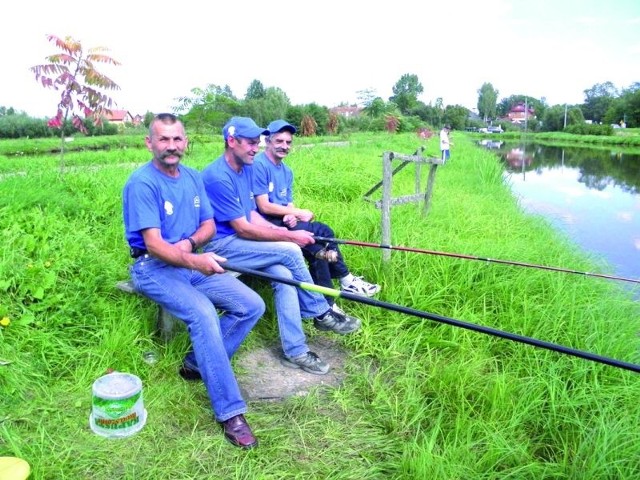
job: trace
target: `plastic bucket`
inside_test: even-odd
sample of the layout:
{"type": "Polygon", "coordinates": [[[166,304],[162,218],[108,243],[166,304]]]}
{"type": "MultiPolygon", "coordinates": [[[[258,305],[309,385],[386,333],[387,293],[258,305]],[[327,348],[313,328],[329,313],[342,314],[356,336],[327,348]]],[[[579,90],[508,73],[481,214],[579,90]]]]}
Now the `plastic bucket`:
{"type": "Polygon", "coordinates": [[[92,410],[90,416],[90,426],[93,432],[104,437],[115,438],[128,437],[138,432],[145,425],[147,413],[144,408],[142,394],[142,381],[136,376],[128,373],[112,372],[99,378],[94,382],[92,390],[92,410]]]}

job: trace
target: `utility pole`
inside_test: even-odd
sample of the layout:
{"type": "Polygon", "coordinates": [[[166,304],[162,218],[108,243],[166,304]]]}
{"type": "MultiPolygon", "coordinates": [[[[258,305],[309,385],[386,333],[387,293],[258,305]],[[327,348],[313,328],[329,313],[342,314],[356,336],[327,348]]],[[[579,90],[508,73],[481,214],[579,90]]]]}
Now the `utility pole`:
{"type": "Polygon", "coordinates": [[[566,128],[567,124],[567,104],[565,103],[564,120],[564,128],[566,128]]]}

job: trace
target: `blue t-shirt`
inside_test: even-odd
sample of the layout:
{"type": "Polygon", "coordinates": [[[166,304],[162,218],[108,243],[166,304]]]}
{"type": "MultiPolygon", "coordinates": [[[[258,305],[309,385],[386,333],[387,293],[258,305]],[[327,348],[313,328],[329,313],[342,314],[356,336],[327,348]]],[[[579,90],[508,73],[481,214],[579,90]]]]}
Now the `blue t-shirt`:
{"type": "Polygon", "coordinates": [[[202,177],[209,200],[215,211],[214,219],[217,229],[214,241],[236,233],[230,222],[244,217],[250,222],[251,211],[257,210],[251,185],[253,174],[252,166],[246,164],[239,173],[233,170],[227,163],[223,155],[207,166],[202,172],[202,177]]]}
{"type": "Polygon", "coordinates": [[[285,206],[293,202],[293,172],[283,161],[278,165],[274,164],[263,151],[254,157],[253,191],[256,196],[268,194],[269,202],[280,205],[285,206]]]}
{"type": "Polygon", "coordinates": [[[155,167],[151,161],[132,172],[123,189],[123,213],[126,239],[131,247],[146,249],[141,231],[150,228],[159,228],[163,239],[170,243],[175,243],[192,235],[199,227],[202,222],[213,218],[213,210],[208,200],[199,172],[183,165],[179,165],[179,176],[174,178],[164,174],[155,167]]]}

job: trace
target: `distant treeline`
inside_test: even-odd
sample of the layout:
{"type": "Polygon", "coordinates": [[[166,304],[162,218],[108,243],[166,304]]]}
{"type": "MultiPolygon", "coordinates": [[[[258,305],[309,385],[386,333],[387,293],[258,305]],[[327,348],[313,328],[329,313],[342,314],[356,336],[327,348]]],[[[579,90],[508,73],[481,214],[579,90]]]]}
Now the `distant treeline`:
{"type": "MultiPolygon", "coordinates": [[[[8,114],[0,115],[0,138],[5,139],[32,138],[37,138],[60,137],[60,130],[51,128],[47,124],[48,120],[30,117],[24,113],[8,114]]],[[[112,124],[105,122],[100,126],[95,126],[90,118],[83,121],[87,132],[86,136],[114,135],[119,133],[119,129],[117,125],[112,124]]],[[[78,131],[73,126],[70,122],[66,122],[63,128],[63,132],[64,136],[78,135],[78,131]]]]}

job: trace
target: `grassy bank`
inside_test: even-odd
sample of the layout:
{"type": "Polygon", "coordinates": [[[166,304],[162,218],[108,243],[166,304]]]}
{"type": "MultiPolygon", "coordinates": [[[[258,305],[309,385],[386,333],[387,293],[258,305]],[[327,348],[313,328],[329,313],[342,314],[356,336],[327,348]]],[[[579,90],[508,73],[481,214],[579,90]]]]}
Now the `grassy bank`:
{"type": "MultiPolygon", "coordinates": [[[[494,138],[501,139],[507,141],[521,141],[525,139],[530,142],[560,146],[585,146],[597,148],[622,148],[637,151],[640,149],[640,129],[616,129],[614,135],[579,135],[561,132],[542,132],[538,133],[528,132],[529,133],[511,131],[500,134],[495,134],[491,136],[494,138]]],[[[479,138],[486,137],[486,135],[476,134],[469,134],[475,138],[479,138]]]]}
{"type": "MultiPolygon", "coordinates": [[[[0,454],[26,458],[36,479],[174,479],[225,478],[237,479],[594,478],[639,478],[637,428],[640,418],[640,377],[634,373],[356,303],[341,304],[364,320],[361,332],[338,340],[350,353],[347,378],[341,388],[284,401],[251,403],[248,418],[262,444],[248,453],[227,445],[212,419],[203,385],[183,382],[176,373],[189,342],[184,332],[166,346],[152,338],[155,310],[147,300],[115,291],[114,283],[126,277],[129,260],[123,236],[120,194],[130,171],[150,157],[140,145],[70,154],[65,163],[74,167],[59,177],[56,156],[34,156],[18,162],[10,155],[1,159],[0,226],[4,248],[0,262],[1,316],[12,320],[0,333],[0,454]],[[149,419],[142,432],[115,442],[94,435],[88,427],[92,384],[108,367],[141,376],[149,419]],[[155,366],[144,363],[142,353],[154,348],[161,356],[155,366]]],[[[395,252],[385,266],[379,250],[347,246],[342,248],[352,271],[383,284],[382,300],[637,363],[640,308],[620,286],[605,280],[434,256],[395,252]]],[[[458,134],[450,162],[438,169],[430,214],[423,218],[416,204],[392,208],[393,244],[558,266],[585,271],[607,271],[558,236],[544,221],[522,214],[504,183],[496,157],[458,134]]],[[[381,177],[381,155],[386,150],[412,154],[421,143],[415,135],[354,135],[348,147],[323,145],[295,149],[289,162],[296,172],[299,203],[310,208],[342,238],[380,242],[380,212],[361,198],[381,177]]],[[[271,308],[238,353],[277,342],[275,322],[271,308]]],[[[222,152],[222,141],[197,143],[185,162],[199,169],[222,152]]],[[[412,193],[413,169],[405,168],[394,182],[395,195],[412,193]]],[[[438,155],[437,139],[429,140],[426,153],[438,155]]],[[[257,285],[261,293],[269,297],[267,286],[257,285]]],[[[309,336],[320,335],[308,325],[309,336]]]]}

